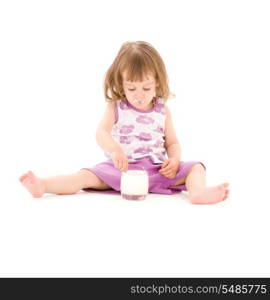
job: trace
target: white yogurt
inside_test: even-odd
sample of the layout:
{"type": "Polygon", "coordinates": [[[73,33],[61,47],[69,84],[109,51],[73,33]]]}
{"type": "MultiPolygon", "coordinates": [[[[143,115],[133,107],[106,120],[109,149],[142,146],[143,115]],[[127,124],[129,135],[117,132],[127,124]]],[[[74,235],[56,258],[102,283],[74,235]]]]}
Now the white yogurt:
{"type": "Polygon", "coordinates": [[[121,194],[123,198],[131,200],[140,200],[145,198],[148,193],[149,181],[147,172],[143,170],[129,170],[126,172],[122,172],[121,179],[121,194]]]}

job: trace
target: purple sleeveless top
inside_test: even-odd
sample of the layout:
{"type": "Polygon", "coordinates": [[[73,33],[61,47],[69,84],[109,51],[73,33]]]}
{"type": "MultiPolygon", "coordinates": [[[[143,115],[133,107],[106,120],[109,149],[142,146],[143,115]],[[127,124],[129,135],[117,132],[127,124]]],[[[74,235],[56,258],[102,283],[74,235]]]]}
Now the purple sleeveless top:
{"type": "Polygon", "coordinates": [[[166,150],[164,146],[165,141],[165,137],[164,133],[165,129],[165,112],[164,101],[159,98],[153,98],[153,108],[145,111],[137,109],[133,106],[125,99],[116,101],[115,106],[116,121],[111,132],[113,138],[121,147],[128,158],[129,162],[133,162],[144,157],[150,157],[153,163],[161,164],[166,158],[166,150]]]}

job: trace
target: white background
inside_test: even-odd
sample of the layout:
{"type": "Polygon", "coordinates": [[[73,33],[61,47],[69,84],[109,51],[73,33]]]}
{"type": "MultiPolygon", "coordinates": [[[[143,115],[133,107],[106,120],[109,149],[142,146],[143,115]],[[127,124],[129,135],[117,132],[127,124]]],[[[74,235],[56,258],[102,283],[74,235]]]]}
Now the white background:
{"type": "Polygon", "coordinates": [[[100,1],[0,1],[0,123],[1,137],[0,177],[1,183],[0,206],[0,276],[23,276],[152,277],[229,277],[236,276],[247,277],[270,276],[269,247],[269,141],[270,59],[270,8],[269,1],[160,1],[156,0],[100,1]],[[174,123],[183,151],[182,160],[200,160],[206,164],[208,186],[228,181],[231,186],[231,196],[226,202],[210,206],[190,205],[184,193],[172,196],[150,194],[144,202],[124,201],[119,195],[84,193],[68,196],[47,195],[40,199],[33,199],[17,180],[20,175],[30,169],[40,177],[73,173],[83,167],[89,167],[104,160],[103,152],[95,142],[95,131],[106,104],[102,87],[104,75],[124,41],[147,40],[159,51],[165,62],[169,76],[171,89],[177,96],[168,103],[173,113],[174,123]]]}

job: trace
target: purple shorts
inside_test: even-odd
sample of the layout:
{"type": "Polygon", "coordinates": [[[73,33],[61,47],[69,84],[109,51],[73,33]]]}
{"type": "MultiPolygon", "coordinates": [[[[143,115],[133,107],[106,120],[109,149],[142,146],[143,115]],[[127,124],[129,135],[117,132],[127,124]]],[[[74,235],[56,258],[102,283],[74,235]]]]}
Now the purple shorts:
{"type": "MultiPolygon", "coordinates": [[[[169,179],[161,174],[159,172],[162,164],[153,164],[150,158],[146,157],[138,160],[135,162],[130,162],[128,166],[128,170],[141,170],[143,169],[147,171],[149,178],[149,193],[168,194],[174,194],[183,190],[186,191],[186,187],[185,184],[175,186],[171,186],[180,179],[186,176],[192,167],[196,164],[201,163],[205,169],[205,165],[198,161],[191,161],[185,162],[181,161],[179,168],[176,175],[174,179],[169,179]]],[[[120,191],[121,171],[114,167],[112,160],[108,160],[108,161],[100,163],[91,168],[82,168],[92,172],[109,186],[110,186],[112,190],[101,191],[104,192],[108,192],[119,193],[120,191]]],[[[83,191],[98,191],[95,189],[87,188],[83,191]]]]}

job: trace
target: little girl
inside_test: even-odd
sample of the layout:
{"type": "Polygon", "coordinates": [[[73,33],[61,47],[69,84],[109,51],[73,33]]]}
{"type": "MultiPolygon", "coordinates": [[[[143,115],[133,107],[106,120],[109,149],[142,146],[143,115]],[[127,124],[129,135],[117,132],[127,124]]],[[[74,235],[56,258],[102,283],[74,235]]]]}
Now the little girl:
{"type": "Polygon", "coordinates": [[[224,200],[229,196],[228,183],[206,188],[205,173],[205,167],[201,162],[195,161],[181,162],[181,152],[179,143],[174,129],[170,111],[165,104],[171,94],[168,85],[168,79],[164,63],[158,52],[148,43],[139,41],[124,43],[106,74],[104,85],[105,97],[108,103],[103,117],[97,129],[96,136],[97,143],[104,150],[107,160],[92,167],[82,169],[74,174],[47,178],[39,178],[30,171],[20,177],[20,181],[34,197],[41,197],[44,193],[61,194],[74,194],[81,190],[111,190],[120,191],[120,184],[121,172],[144,168],[149,176],[149,193],[172,194],[187,189],[190,202],[196,204],[213,204],[224,200]]]}

